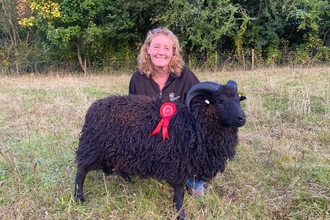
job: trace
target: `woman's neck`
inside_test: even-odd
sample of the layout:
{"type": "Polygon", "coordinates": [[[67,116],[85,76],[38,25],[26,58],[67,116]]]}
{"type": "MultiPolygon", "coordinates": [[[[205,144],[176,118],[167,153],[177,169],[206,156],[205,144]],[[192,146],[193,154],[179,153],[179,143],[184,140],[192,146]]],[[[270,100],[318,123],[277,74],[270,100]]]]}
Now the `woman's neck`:
{"type": "Polygon", "coordinates": [[[168,67],[162,67],[164,68],[158,67],[154,67],[155,77],[158,78],[167,77],[169,73],[169,71],[168,67]]]}
{"type": "Polygon", "coordinates": [[[165,86],[168,78],[170,74],[171,73],[167,70],[161,70],[163,71],[158,71],[156,72],[155,70],[155,75],[153,77],[154,81],[158,84],[160,90],[162,90],[165,86]]]}

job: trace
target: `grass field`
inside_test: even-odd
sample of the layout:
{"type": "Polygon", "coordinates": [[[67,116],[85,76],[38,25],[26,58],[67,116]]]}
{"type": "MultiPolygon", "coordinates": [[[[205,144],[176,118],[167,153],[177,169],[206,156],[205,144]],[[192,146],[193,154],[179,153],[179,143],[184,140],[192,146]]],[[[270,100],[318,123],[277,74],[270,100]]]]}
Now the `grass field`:
{"type": "MultiPolygon", "coordinates": [[[[123,219],[127,220],[144,219],[175,219],[176,213],[172,205],[172,190],[164,183],[153,180],[141,180],[134,178],[136,184],[129,184],[117,176],[105,177],[101,171],[89,172],[85,182],[85,195],[86,203],[82,205],[75,202],[73,198],[73,191],[75,172],[74,156],[80,130],[84,121],[85,112],[92,102],[113,93],[126,94],[130,75],[99,75],[79,76],[75,75],[43,76],[30,75],[15,77],[0,76],[0,219],[123,219]]],[[[330,219],[330,68],[300,69],[283,68],[238,72],[220,72],[216,73],[195,71],[201,80],[205,80],[226,83],[228,79],[236,80],[240,92],[247,96],[247,100],[242,104],[247,117],[247,123],[239,132],[240,141],[235,159],[229,162],[225,173],[219,175],[207,185],[205,197],[201,200],[186,194],[185,201],[186,214],[192,219],[330,219]]]]}

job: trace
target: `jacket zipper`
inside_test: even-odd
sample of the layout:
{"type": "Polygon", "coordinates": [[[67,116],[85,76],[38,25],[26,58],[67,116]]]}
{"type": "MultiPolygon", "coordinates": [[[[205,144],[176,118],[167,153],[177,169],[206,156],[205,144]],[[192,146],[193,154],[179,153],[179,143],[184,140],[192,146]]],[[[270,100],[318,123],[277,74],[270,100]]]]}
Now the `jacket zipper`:
{"type": "Polygon", "coordinates": [[[167,87],[170,83],[168,80],[170,75],[169,75],[167,80],[166,81],[164,88],[161,90],[160,91],[159,96],[161,100],[162,97],[162,90],[167,87]]]}

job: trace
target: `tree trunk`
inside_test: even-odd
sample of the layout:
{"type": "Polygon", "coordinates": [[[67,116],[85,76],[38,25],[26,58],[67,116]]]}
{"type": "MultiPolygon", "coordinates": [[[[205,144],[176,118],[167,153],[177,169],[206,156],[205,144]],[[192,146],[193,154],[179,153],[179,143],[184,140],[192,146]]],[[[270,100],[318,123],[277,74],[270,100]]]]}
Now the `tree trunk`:
{"type": "Polygon", "coordinates": [[[251,56],[252,57],[251,64],[251,68],[253,71],[254,67],[254,49],[252,49],[251,56]]]}
{"type": "Polygon", "coordinates": [[[327,38],[327,34],[329,33],[330,29],[330,27],[325,33],[323,39],[323,40],[322,42],[324,47],[325,43],[325,42],[327,38]]]}
{"type": "Polygon", "coordinates": [[[75,42],[77,49],[77,55],[80,66],[84,73],[87,74],[86,66],[85,65],[82,58],[81,53],[81,42],[80,38],[78,38],[76,44],[75,42]]]}

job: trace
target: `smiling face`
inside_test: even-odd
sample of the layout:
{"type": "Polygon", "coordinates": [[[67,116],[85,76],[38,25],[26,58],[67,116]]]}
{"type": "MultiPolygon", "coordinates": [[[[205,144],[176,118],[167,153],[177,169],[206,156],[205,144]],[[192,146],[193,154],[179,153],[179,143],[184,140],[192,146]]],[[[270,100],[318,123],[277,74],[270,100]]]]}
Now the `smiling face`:
{"type": "Polygon", "coordinates": [[[147,48],[147,51],[150,56],[151,61],[154,66],[154,67],[163,69],[168,67],[168,65],[173,55],[173,44],[170,39],[170,38],[163,34],[158,34],[158,35],[154,37],[147,48]]]}

